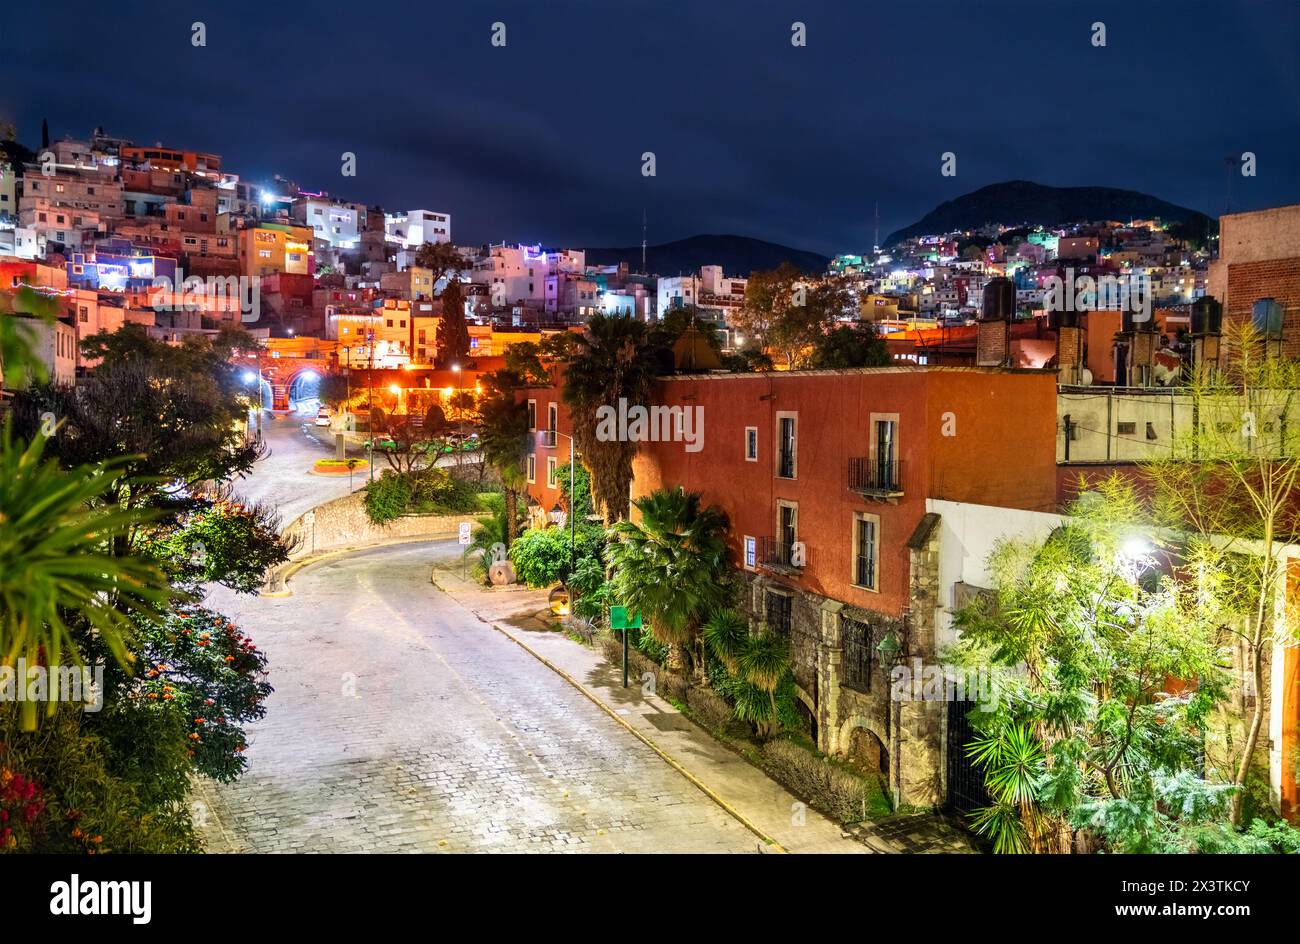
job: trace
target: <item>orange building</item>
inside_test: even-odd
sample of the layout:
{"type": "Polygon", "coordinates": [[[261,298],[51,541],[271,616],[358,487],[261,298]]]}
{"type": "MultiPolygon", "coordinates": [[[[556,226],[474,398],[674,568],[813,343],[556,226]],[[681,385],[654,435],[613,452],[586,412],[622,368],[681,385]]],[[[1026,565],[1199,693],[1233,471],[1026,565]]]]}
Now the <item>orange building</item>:
{"type": "MultiPolygon", "coordinates": [[[[897,802],[931,806],[944,801],[943,746],[948,722],[942,702],[891,702],[889,649],[932,666],[939,660],[938,610],[953,604],[939,577],[940,516],[932,506],[935,501],[1045,512],[1056,510],[1055,371],[895,366],[883,368],[743,374],[686,374],[658,379],[651,393],[660,441],[643,441],[634,463],[633,499],[663,487],[683,487],[726,512],[730,525],[728,540],[742,588],[740,606],[754,625],[762,623],[788,639],[797,692],[820,749],[850,756],[885,775],[897,802]]],[[[532,447],[528,463],[530,496],[544,515],[560,498],[554,470],[568,461],[569,417],[558,386],[521,391],[529,406],[532,447]]]]}
{"type": "Polygon", "coordinates": [[[242,275],[262,277],[277,273],[314,275],[314,264],[312,250],[312,231],[309,227],[284,223],[264,222],[239,231],[238,236],[240,268],[242,275]]]}

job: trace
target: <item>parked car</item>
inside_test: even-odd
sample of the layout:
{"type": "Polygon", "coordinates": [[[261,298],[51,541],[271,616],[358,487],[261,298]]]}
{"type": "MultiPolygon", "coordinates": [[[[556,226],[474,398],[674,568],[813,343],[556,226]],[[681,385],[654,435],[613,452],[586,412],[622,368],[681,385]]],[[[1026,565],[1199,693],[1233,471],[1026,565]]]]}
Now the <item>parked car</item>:
{"type": "Polygon", "coordinates": [[[327,427],[331,425],[332,414],[330,408],[326,406],[321,406],[318,411],[315,421],[316,427],[327,427]]]}

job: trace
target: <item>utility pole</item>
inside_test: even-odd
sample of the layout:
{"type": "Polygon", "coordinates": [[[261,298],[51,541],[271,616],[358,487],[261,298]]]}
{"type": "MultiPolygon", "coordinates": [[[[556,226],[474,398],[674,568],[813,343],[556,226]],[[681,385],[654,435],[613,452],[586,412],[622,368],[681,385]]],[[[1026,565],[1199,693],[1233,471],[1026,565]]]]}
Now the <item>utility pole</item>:
{"type": "Polygon", "coordinates": [[[368,459],[370,482],[374,482],[374,462],[373,457],[376,432],[373,419],[373,378],[374,330],[370,328],[367,335],[368,345],[368,369],[367,373],[368,395],[368,412],[369,440],[370,444],[368,459]]]}
{"type": "Polygon", "coordinates": [[[642,235],[641,248],[641,274],[648,274],[647,265],[647,249],[646,226],[646,212],[643,207],[642,235]]]}
{"type": "Polygon", "coordinates": [[[878,249],[880,244],[879,211],[879,206],[878,201],[875,202],[874,223],[874,238],[873,249],[878,249]]]}

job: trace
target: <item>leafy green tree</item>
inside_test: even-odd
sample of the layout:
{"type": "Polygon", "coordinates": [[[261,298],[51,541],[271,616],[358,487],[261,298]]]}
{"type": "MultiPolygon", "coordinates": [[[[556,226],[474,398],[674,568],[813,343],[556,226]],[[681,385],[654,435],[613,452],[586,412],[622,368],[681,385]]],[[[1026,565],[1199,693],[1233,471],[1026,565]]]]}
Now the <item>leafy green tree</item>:
{"type": "Polygon", "coordinates": [[[567,462],[557,468],[555,474],[561,493],[561,504],[567,514],[574,515],[579,523],[584,522],[594,513],[591,492],[590,475],[580,462],[571,473],[570,466],[567,462]],[[570,493],[571,478],[575,499],[570,493]]]}
{"type": "Polygon", "coordinates": [[[439,367],[448,368],[454,364],[463,364],[469,354],[470,340],[464,308],[464,294],[459,279],[452,277],[439,297],[442,303],[442,312],[436,335],[436,361],[439,367]]]}
{"type": "Polygon", "coordinates": [[[995,585],[993,594],[956,613],[962,637],[953,655],[960,664],[992,672],[993,690],[975,720],[981,736],[967,748],[983,770],[994,805],[976,815],[975,829],[991,837],[998,851],[1064,852],[1095,847],[1128,852],[1171,851],[1186,844],[1188,830],[1225,814],[1229,791],[1200,777],[1202,730],[1211,710],[1223,698],[1226,675],[1217,660],[1216,634],[1225,614],[1214,589],[1219,575],[1188,565],[1187,548],[1158,543],[1131,484],[1114,477],[1071,509],[1072,518],[1042,542],[1010,541],[999,545],[988,563],[995,585]],[[1169,679],[1198,680],[1195,689],[1172,695],[1167,689],[1169,679]]]}
{"type": "Polygon", "coordinates": [[[631,404],[645,404],[657,370],[654,348],[649,342],[645,323],[626,318],[598,315],[589,318],[586,333],[572,336],[576,353],[568,363],[564,382],[563,397],[570,410],[577,450],[591,475],[591,492],[597,509],[607,524],[626,518],[629,510],[632,461],[637,449],[637,443],[616,440],[602,441],[596,436],[598,412],[603,405],[616,409],[621,397],[631,404]]]}
{"type": "MultiPolygon", "coordinates": [[[[215,339],[193,338],[178,346],[151,340],[138,326],[128,325],[112,335],[97,335],[83,342],[84,349],[103,359],[92,376],[75,389],[50,385],[34,386],[19,393],[14,402],[15,429],[28,440],[40,433],[47,412],[59,421],[58,431],[46,448],[69,468],[127,457],[101,497],[125,509],[151,508],[170,515],[187,510],[191,497],[208,483],[226,481],[249,471],[263,450],[259,442],[245,435],[241,426],[250,405],[249,392],[230,359],[248,339],[245,332],[224,332],[215,339]]],[[[120,537],[113,551],[120,555],[128,554],[136,529],[120,537]]]]}
{"type": "MultiPolygon", "coordinates": [[[[613,526],[606,556],[611,568],[612,597],[622,604],[645,615],[656,638],[670,647],[670,659],[675,669],[684,665],[683,651],[690,649],[702,621],[729,602],[732,590],[725,538],[728,527],[726,515],[714,506],[703,506],[701,495],[680,489],[661,489],[635,501],[641,522],[619,521],[613,526]]],[[[702,659],[696,658],[697,667],[702,671],[702,659]]]]}
{"type": "MultiPolygon", "coordinates": [[[[26,445],[17,441],[6,423],[0,442],[0,560],[0,663],[12,667],[20,656],[30,665],[58,666],[82,661],[76,637],[90,629],[119,663],[129,663],[135,619],[153,617],[171,594],[163,574],[151,564],[133,555],[113,555],[114,541],[147,522],[148,516],[141,510],[104,507],[103,500],[130,460],[121,459],[64,472],[56,461],[44,458],[45,437],[39,436],[26,445]]],[[[35,701],[21,702],[21,723],[24,730],[35,730],[37,722],[35,701]]],[[[49,701],[46,708],[51,715],[57,703],[49,701]]]]}
{"type": "Polygon", "coordinates": [[[280,521],[277,511],[267,506],[242,504],[227,485],[193,496],[190,507],[169,521],[146,531],[139,543],[140,552],[157,563],[168,575],[173,585],[193,595],[200,594],[202,583],[219,583],[241,593],[252,594],[261,589],[268,569],[288,561],[291,547],[280,535],[280,521]]]}
{"type": "Polygon", "coordinates": [[[505,543],[508,548],[517,537],[519,524],[519,497],[526,487],[524,464],[529,451],[527,406],[515,399],[513,381],[509,376],[495,376],[480,402],[480,442],[484,461],[498,471],[503,490],[504,512],[507,529],[505,543]]]}
{"type": "Polygon", "coordinates": [[[859,323],[852,326],[844,325],[837,326],[817,337],[814,341],[809,367],[822,369],[839,369],[887,366],[893,362],[885,341],[870,323],[859,323]]]}
{"type": "Polygon", "coordinates": [[[1283,545],[1300,539],[1300,463],[1287,422],[1300,398],[1300,361],[1268,353],[1261,338],[1248,323],[1225,331],[1226,369],[1200,369],[1183,386],[1195,419],[1176,437],[1170,452],[1143,465],[1160,524],[1191,536],[1191,556],[1203,571],[1226,576],[1216,589],[1218,603],[1225,611],[1220,642],[1225,649],[1244,646],[1242,679],[1249,691],[1260,694],[1249,708],[1243,704],[1227,705],[1219,726],[1232,726],[1231,714],[1245,714],[1244,730],[1221,753],[1209,752],[1210,766],[1223,768],[1233,785],[1232,822],[1242,823],[1244,789],[1255,771],[1266,706],[1268,656],[1275,644],[1294,645],[1299,637],[1292,613],[1275,605],[1279,587],[1286,583],[1286,563],[1277,553],[1283,545]]]}

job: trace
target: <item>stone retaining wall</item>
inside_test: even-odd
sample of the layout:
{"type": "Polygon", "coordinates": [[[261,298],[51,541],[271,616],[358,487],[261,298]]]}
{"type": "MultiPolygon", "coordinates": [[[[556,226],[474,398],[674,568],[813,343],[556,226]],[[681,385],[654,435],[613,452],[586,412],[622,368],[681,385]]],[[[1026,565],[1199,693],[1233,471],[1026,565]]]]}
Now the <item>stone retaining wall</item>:
{"type": "Polygon", "coordinates": [[[410,540],[450,538],[457,535],[461,522],[477,523],[487,517],[482,514],[465,514],[453,516],[405,515],[381,525],[374,524],[367,516],[364,503],[365,491],[360,490],[324,503],[296,518],[282,529],[282,537],[287,541],[297,543],[290,553],[290,562],[268,573],[267,590],[283,590],[284,574],[294,563],[303,559],[339,550],[370,547],[410,540]]]}

